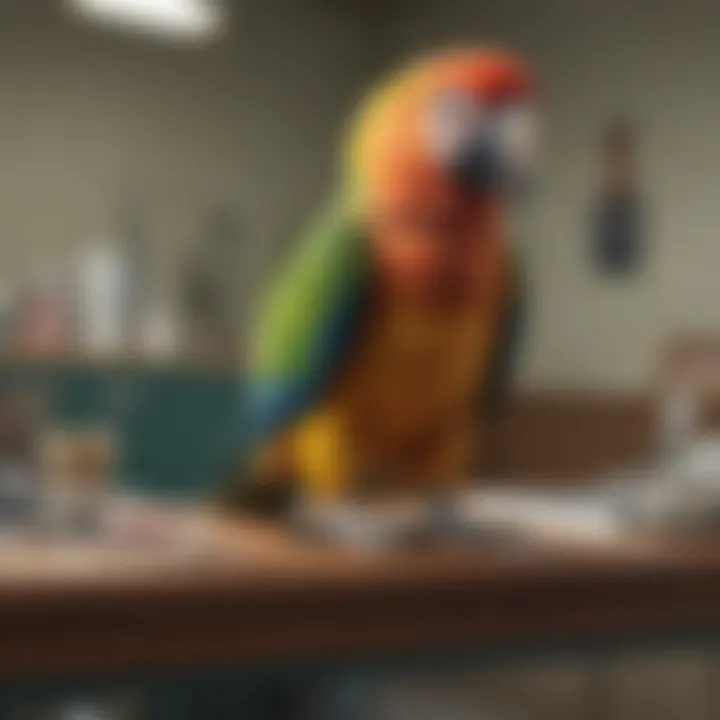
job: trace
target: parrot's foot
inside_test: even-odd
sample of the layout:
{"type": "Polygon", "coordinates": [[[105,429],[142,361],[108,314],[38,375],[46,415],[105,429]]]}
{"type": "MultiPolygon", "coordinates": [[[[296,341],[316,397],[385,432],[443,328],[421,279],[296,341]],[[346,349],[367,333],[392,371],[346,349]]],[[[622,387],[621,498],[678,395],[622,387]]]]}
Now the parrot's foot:
{"type": "Polygon", "coordinates": [[[220,495],[219,502],[224,509],[265,519],[286,520],[290,518],[297,503],[297,483],[289,478],[275,478],[269,479],[249,478],[242,482],[235,482],[224,490],[220,495]]]}
{"type": "Polygon", "coordinates": [[[418,512],[397,512],[376,506],[349,501],[334,503],[325,503],[306,506],[299,510],[297,517],[300,527],[307,533],[333,543],[345,546],[364,549],[379,549],[393,547],[404,544],[417,533],[417,528],[423,523],[422,514],[418,512]]]}

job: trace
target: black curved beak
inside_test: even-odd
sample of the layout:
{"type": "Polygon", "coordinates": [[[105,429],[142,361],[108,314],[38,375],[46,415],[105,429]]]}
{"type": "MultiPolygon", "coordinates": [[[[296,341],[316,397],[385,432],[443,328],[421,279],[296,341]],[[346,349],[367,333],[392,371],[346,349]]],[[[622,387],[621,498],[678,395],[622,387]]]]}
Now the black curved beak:
{"type": "Polygon", "coordinates": [[[504,181],[504,174],[501,160],[496,149],[490,143],[486,142],[477,142],[470,147],[466,148],[455,157],[452,163],[452,169],[453,175],[461,186],[468,191],[482,193],[499,191],[503,189],[504,181]]]}

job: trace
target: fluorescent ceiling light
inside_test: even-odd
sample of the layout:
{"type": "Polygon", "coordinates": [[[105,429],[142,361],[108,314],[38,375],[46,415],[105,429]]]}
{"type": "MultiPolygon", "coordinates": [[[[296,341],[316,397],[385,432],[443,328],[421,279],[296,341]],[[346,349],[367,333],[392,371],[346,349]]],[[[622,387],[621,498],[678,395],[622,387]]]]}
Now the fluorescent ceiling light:
{"type": "Polygon", "coordinates": [[[85,19],[107,26],[161,36],[171,39],[194,41],[211,39],[217,36],[222,30],[224,18],[218,0],[67,0],[71,10],[85,19]]]}

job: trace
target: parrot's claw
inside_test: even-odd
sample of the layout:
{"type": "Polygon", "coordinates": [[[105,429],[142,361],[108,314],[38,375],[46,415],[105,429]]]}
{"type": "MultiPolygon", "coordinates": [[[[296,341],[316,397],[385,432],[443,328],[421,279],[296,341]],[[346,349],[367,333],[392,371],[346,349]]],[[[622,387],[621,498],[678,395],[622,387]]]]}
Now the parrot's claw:
{"type": "Polygon", "coordinates": [[[338,503],[309,506],[299,509],[297,516],[300,525],[306,532],[341,545],[361,549],[382,549],[396,546],[402,543],[407,536],[409,529],[405,523],[399,523],[377,513],[370,507],[348,501],[338,503]]]}

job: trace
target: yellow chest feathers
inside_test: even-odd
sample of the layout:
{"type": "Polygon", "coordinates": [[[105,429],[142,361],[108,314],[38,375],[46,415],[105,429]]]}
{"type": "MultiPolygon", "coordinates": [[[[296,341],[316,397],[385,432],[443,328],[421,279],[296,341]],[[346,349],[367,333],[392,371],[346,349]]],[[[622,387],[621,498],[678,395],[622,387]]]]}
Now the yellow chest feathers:
{"type": "Polygon", "coordinates": [[[396,311],[376,318],[370,323],[363,342],[338,390],[335,400],[340,402],[357,424],[383,435],[402,436],[423,432],[428,426],[441,422],[450,415],[464,412],[474,401],[487,359],[491,327],[490,318],[480,317],[475,313],[461,317],[430,316],[396,311]]]}

